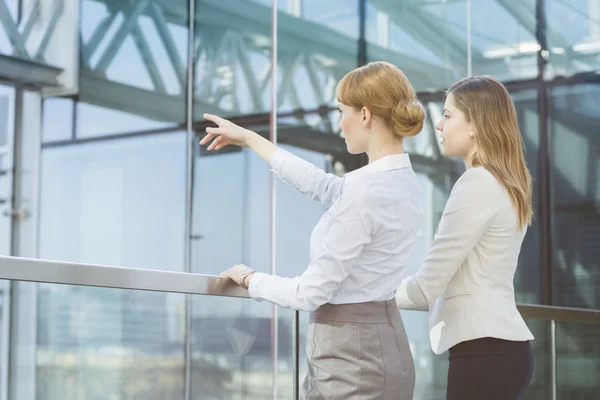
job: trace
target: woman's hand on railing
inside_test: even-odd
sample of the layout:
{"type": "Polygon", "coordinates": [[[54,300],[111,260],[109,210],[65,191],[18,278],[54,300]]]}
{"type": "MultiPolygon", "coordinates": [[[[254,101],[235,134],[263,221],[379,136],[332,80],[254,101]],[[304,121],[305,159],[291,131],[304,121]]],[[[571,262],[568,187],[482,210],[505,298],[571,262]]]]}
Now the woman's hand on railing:
{"type": "Polygon", "coordinates": [[[227,277],[245,289],[248,289],[250,282],[255,271],[245,265],[241,264],[237,264],[231,268],[221,273],[221,276],[227,277]]]}

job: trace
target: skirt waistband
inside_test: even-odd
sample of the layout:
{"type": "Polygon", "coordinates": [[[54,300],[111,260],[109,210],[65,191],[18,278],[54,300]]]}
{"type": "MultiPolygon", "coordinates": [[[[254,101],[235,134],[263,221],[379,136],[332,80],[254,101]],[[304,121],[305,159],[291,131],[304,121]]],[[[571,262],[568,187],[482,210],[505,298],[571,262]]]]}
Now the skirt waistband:
{"type": "Polygon", "coordinates": [[[396,319],[400,317],[395,300],[393,299],[386,301],[345,304],[325,304],[321,306],[316,310],[310,313],[310,321],[312,322],[316,320],[338,322],[363,323],[387,323],[392,319],[396,319]]]}

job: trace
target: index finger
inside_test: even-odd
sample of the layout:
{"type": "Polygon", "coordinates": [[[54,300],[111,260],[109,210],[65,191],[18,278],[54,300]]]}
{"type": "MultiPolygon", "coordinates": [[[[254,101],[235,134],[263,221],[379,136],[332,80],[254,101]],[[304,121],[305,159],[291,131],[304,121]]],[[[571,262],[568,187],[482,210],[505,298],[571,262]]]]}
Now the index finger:
{"type": "Polygon", "coordinates": [[[222,118],[216,115],[205,113],[204,115],[203,113],[203,118],[207,120],[211,121],[219,125],[223,123],[225,120],[222,118]]]}

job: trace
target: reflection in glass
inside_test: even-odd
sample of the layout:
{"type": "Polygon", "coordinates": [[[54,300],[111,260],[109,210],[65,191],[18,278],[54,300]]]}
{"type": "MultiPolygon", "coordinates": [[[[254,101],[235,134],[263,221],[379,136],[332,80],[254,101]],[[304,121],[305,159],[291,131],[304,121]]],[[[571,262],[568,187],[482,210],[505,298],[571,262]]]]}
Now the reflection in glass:
{"type": "Polygon", "coordinates": [[[284,112],[300,108],[313,109],[323,105],[335,105],[335,89],[338,82],[346,73],[357,67],[358,29],[359,21],[357,0],[344,1],[340,0],[330,1],[309,0],[301,2],[301,10],[280,11],[278,15],[278,60],[279,64],[277,88],[278,112],[284,112]]]}
{"type": "MultiPolygon", "coordinates": [[[[243,263],[258,271],[271,272],[270,199],[269,166],[259,157],[247,149],[231,147],[218,152],[206,152],[204,148],[196,148],[194,167],[192,234],[192,271],[205,274],[218,274],[235,264],[243,263]]],[[[273,385],[277,385],[280,398],[290,398],[293,380],[292,361],[292,336],[293,312],[280,309],[277,327],[277,355],[275,364],[273,351],[275,332],[273,321],[273,307],[269,302],[260,303],[250,300],[207,298],[193,303],[193,363],[215,362],[220,368],[214,384],[206,386],[198,385],[192,378],[192,398],[205,398],[208,389],[212,398],[273,399],[273,385]],[[278,372],[275,383],[274,367],[278,372]]],[[[263,130],[261,126],[247,126],[252,129],[263,130]]],[[[285,273],[286,269],[284,265],[278,274],[285,273]]]]}
{"type": "MultiPolygon", "coordinates": [[[[78,139],[106,136],[173,127],[178,125],[161,118],[161,116],[168,117],[162,112],[157,112],[151,116],[136,114],[136,110],[130,110],[127,108],[119,109],[116,104],[109,107],[102,106],[80,101],[76,103],[77,116],[76,121],[76,135],[78,139]]],[[[185,110],[181,109],[178,113],[183,114],[185,110]]],[[[167,109],[162,111],[170,113],[167,109]]]]}
{"type": "Polygon", "coordinates": [[[341,33],[350,38],[358,41],[359,35],[359,18],[358,11],[359,5],[357,0],[329,0],[325,2],[321,0],[302,0],[301,17],[303,19],[317,23],[323,26],[341,33]]]}
{"type": "Polygon", "coordinates": [[[269,166],[260,158],[248,149],[236,150],[232,147],[230,152],[201,152],[196,154],[194,177],[192,232],[192,272],[217,275],[235,264],[243,263],[258,271],[270,272],[270,239],[269,166]]]}
{"type": "Polygon", "coordinates": [[[6,217],[3,213],[12,207],[13,189],[13,173],[15,160],[14,156],[15,116],[15,89],[4,86],[0,86],[0,255],[9,255],[11,252],[11,246],[12,228],[13,222],[11,218],[6,217]]]}
{"type": "Polygon", "coordinates": [[[600,101],[600,91],[595,84],[584,84],[575,86],[557,88],[552,91],[549,108],[549,130],[551,162],[552,257],[553,301],[554,305],[600,309],[600,253],[598,247],[600,235],[600,141],[598,141],[598,105],[600,101]]]}
{"type": "Polygon", "coordinates": [[[75,82],[77,74],[73,67],[76,63],[77,51],[77,39],[73,32],[73,28],[78,20],[77,5],[65,0],[47,0],[43,2],[34,0],[3,0],[2,12],[0,14],[0,53],[7,56],[35,62],[42,65],[49,65],[63,69],[59,82],[71,89],[75,82]]]}
{"type": "MultiPolygon", "coordinates": [[[[249,299],[240,299],[213,297],[194,297],[192,307],[192,358],[191,399],[248,399],[269,400],[273,398],[274,375],[273,370],[273,326],[271,316],[271,305],[267,303],[259,303],[249,299]]],[[[278,354],[283,359],[291,359],[291,319],[279,321],[278,354]]],[[[278,378],[291,383],[291,369],[278,378]]]]}
{"type": "Polygon", "coordinates": [[[383,60],[391,62],[401,68],[417,91],[445,89],[453,82],[467,75],[467,2],[463,0],[450,2],[403,2],[401,6],[396,0],[367,0],[366,37],[368,42],[367,55],[370,61],[383,60]]]}
{"type": "Polygon", "coordinates": [[[584,400],[595,398],[600,392],[600,382],[598,378],[600,374],[600,343],[598,339],[600,335],[600,324],[563,322],[557,324],[556,330],[557,356],[557,399],[584,400]]]}
{"type": "MultiPolygon", "coordinates": [[[[321,204],[300,193],[284,182],[278,180],[276,186],[277,195],[276,212],[276,230],[277,234],[276,249],[276,256],[277,274],[286,277],[293,277],[303,274],[310,262],[309,245],[311,233],[325,210],[321,204]]],[[[319,167],[327,172],[333,172],[331,157],[321,153],[292,146],[282,146],[287,150],[319,167]]],[[[299,358],[299,380],[301,386],[307,370],[306,342],[308,327],[308,313],[300,313],[299,336],[298,340],[300,353],[299,358]]],[[[286,385],[292,385],[291,379],[284,378],[285,374],[281,369],[290,369],[293,360],[280,358],[280,366],[279,386],[282,391],[286,390],[286,385]]],[[[279,317],[282,324],[292,321],[293,312],[281,309],[279,317]]],[[[281,398],[291,398],[291,396],[285,396],[281,398]]]]}
{"type": "Polygon", "coordinates": [[[270,106],[271,58],[271,7],[255,2],[247,2],[215,0],[196,0],[196,30],[194,62],[195,72],[194,120],[202,120],[202,114],[206,112],[227,116],[267,112],[270,106]]]}
{"type": "MultiPolygon", "coordinates": [[[[184,387],[184,295],[180,294],[59,285],[39,284],[38,289],[35,387],[37,400],[100,400],[121,398],[168,399],[183,399],[184,387]]],[[[210,380],[207,374],[199,379],[210,380]]],[[[20,337],[27,336],[26,332],[20,332],[20,337]]]]}
{"type": "Polygon", "coordinates": [[[47,259],[179,271],[183,271],[185,202],[185,132],[173,132],[126,139],[120,139],[68,146],[45,148],[42,153],[40,208],[39,258],[47,259]]]}
{"type": "Polygon", "coordinates": [[[82,41],[80,99],[94,107],[118,111],[118,115],[130,114],[132,118],[116,127],[86,130],[85,125],[94,124],[93,120],[83,123],[82,136],[87,136],[118,131],[148,129],[147,125],[157,128],[185,122],[185,106],[188,29],[188,2],[181,0],[166,2],[152,2],[137,0],[130,2],[119,2],[111,5],[91,0],[83,0],[81,6],[81,35],[82,41]],[[140,123],[139,119],[143,119],[145,123],[140,123]]]}
{"type": "Polygon", "coordinates": [[[534,358],[534,367],[532,379],[527,390],[522,400],[528,400],[551,399],[552,388],[551,384],[552,380],[552,360],[551,321],[532,319],[524,319],[535,339],[531,342],[534,358]]]}
{"type": "Polygon", "coordinates": [[[540,46],[536,39],[536,0],[514,1],[478,0],[471,3],[471,18],[472,67],[473,75],[480,75],[485,74],[492,75],[502,81],[533,78],[538,74],[537,58],[540,46]]]}
{"type": "Polygon", "coordinates": [[[546,16],[546,35],[548,43],[550,64],[548,70],[548,77],[570,75],[582,72],[591,72],[600,68],[600,4],[594,0],[546,0],[545,4],[546,16]]]}
{"type": "Polygon", "coordinates": [[[74,103],[72,99],[66,98],[48,98],[43,101],[42,141],[47,142],[61,140],[71,140],[73,133],[73,123],[74,103]]]}
{"type": "Polygon", "coordinates": [[[514,282],[517,302],[537,304],[541,301],[540,292],[540,258],[541,252],[540,247],[539,194],[539,144],[539,120],[536,89],[510,93],[517,112],[517,116],[525,151],[525,159],[533,180],[534,219],[528,229],[522,245],[514,282]]]}

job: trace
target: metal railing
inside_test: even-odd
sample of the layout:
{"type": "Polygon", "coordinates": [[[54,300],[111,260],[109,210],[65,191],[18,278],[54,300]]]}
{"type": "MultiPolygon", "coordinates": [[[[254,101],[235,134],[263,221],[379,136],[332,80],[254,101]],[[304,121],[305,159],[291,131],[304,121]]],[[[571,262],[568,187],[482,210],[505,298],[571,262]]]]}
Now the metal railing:
{"type": "MultiPolygon", "coordinates": [[[[227,278],[211,275],[101,265],[14,257],[0,256],[0,279],[47,283],[99,287],[179,293],[199,295],[208,295],[249,298],[248,292],[232,282],[227,278]]],[[[600,310],[596,310],[528,304],[518,304],[519,310],[524,317],[542,320],[550,320],[563,322],[600,323],[600,310]]]]}
{"type": "Polygon", "coordinates": [[[188,273],[88,264],[14,257],[0,256],[0,279],[35,282],[124,289],[204,295],[215,295],[231,297],[249,297],[248,292],[226,278],[216,276],[188,273]]]}
{"type": "MultiPolygon", "coordinates": [[[[78,263],[0,256],[0,279],[20,281],[137,290],[231,297],[249,298],[248,292],[226,278],[217,276],[188,273],[78,263]]],[[[556,322],[600,323],[600,310],[594,310],[527,304],[519,304],[518,307],[523,317],[551,321],[551,375],[552,399],[556,398],[556,322]]],[[[297,399],[299,394],[299,359],[300,351],[299,312],[296,310],[293,321],[293,342],[294,398],[297,399]]]]}

